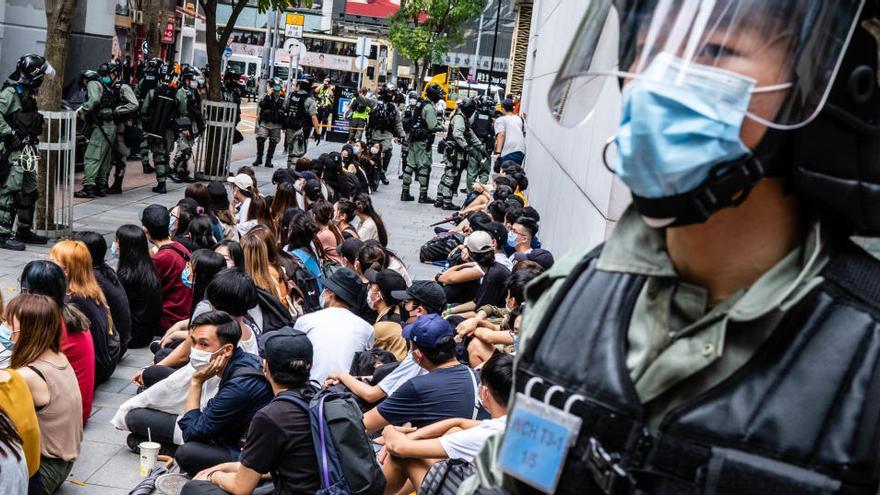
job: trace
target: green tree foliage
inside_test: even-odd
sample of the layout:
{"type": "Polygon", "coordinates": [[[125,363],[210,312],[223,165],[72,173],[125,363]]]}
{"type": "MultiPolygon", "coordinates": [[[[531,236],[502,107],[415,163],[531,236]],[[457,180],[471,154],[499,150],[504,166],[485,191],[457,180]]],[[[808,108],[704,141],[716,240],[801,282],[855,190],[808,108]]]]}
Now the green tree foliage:
{"type": "Polygon", "coordinates": [[[433,64],[438,63],[450,47],[463,41],[464,23],[477,17],[486,6],[487,0],[405,0],[396,14],[389,18],[389,37],[396,50],[415,64],[417,79],[416,83],[420,89],[427,71],[433,64]]]}
{"type": "MultiPolygon", "coordinates": [[[[232,11],[226,25],[218,28],[217,21],[217,10],[218,0],[198,0],[205,17],[206,31],[206,49],[209,69],[208,80],[208,100],[217,101],[221,100],[220,83],[223,51],[227,46],[229,38],[239,16],[250,0],[232,0],[232,11]]],[[[312,0],[257,0],[257,4],[261,13],[270,9],[282,11],[290,7],[312,6],[312,0]]]]}

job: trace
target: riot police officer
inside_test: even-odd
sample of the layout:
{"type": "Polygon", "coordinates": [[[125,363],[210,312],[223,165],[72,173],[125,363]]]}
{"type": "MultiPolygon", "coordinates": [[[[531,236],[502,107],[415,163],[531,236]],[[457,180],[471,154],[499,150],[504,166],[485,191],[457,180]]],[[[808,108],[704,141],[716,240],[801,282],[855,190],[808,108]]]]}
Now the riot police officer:
{"type": "Polygon", "coordinates": [[[81,109],[87,123],[91,129],[88,135],[88,142],[84,157],[84,171],[82,189],[74,194],[76,198],[92,198],[96,196],[106,196],[108,189],[108,180],[113,152],[116,146],[116,109],[120,102],[119,95],[114,89],[114,84],[117,77],[117,66],[113,61],[99,65],[97,72],[99,76],[99,80],[90,80],[87,84],[87,99],[81,109]]]}
{"type": "MultiPolygon", "coordinates": [[[[493,150],[495,142],[493,123],[496,110],[494,98],[480,96],[475,97],[476,111],[471,118],[471,127],[474,133],[481,142],[485,150],[493,150]]],[[[491,157],[483,154],[471,153],[468,158],[466,185],[466,189],[461,192],[470,192],[474,183],[478,182],[482,184],[488,183],[491,170],[491,157]]]]}
{"type": "MultiPolygon", "coordinates": [[[[227,69],[223,76],[223,84],[221,88],[221,97],[224,102],[234,103],[236,107],[235,116],[235,121],[236,125],[241,121],[241,113],[240,109],[241,99],[244,89],[240,83],[240,74],[231,69],[227,69]]],[[[234,129],[233,145],[243,141],[243,137],[238,129],[234,129]]]]}
{"type": "Polygon", "coordinates": [[[470,120],[476,111],[476,102],[469,98],[460,102],[450,118],[443,152],[445,164],[444,172],[437,190],[437,196],[434,206],[446,210],[457,210],[461,208],[451,202],[459,183],[461,175],[467,165],[468,160],[472,153],[484,154],[481,142],[471,128],[470,120]]]}
{"type": "MultiPolygon", "coordinates": [[[[116,66],[116,78],[113,84],[113,89],[118,105],[114,111],[114,121],[116,125],[116,135],[111,157],[112,163],[115,170],[114,181],[107,191],[107,194],[121,194],[123,181],[127,164],[126,160],[133,147],[139,146],[140,142],[135,122],[139,113],[139,102],[132,88],[125,78],[120,77],[123,73],[122,68],[116,66]]],[[[108,183],[108,178],[104,178],[104,183],[108,183]]]]}
{"type": "Polygon", "coordinates": [[[410,125],[411,129],[407,139],[409,151],[404,170],[401,201],[411,201],[415,199],[409,191],[413,178],[413,174],[417,175],[420,188],[419,203],[430,204],[435,201],[428,196],[429,181],[432,162],[432,147],[435,133],[441,129],[438,120],[435,104],[445,98],[445,92],[438,84],[430,84],[425,91],[427,99],[420,99],[412,117],[410,125]]]}
{"type": "Polygon", "coordinates": [[[37,182],[37,144],[42,131],[43,119],[38,110],[35,97],[44,79],[54,77],[55,71],[43,56],[31,53],[21,57],[16,64],[16,68],[0,90],[0,179],[4,185],[0,189],[0,248],[21,251],[25,249],[25,243],[46,244],[47,239],[34,233],[32,229],[35,205],[38,197],[37,182]],[[17,218],[17,235],[12,239],[12,230],[17,218]]]}
{"type": "Polygon", "coordinates": [[[401,150],[400,165],[398,171],[398,178],[403,179],[403,171],[408,159],[409,147],[407,137],[412,130],[412,124],[417,111],[419,107],[419,96],[417,92],[411,90],[406,95],[400,109],[402,126],[405,133],[400,137],[401,150]]]}
{"type": "Polygon", "coordinates": [[[204,132],[205,122],[202,113],[202,102],[199,90],[199,83],[200,75],[195,68],[188,66],[182,69],[179,79],[180,91],[185,94],[187,114],[176,119],[175,124],[178,131],[178,137],[176,143],[176,148],[169,175],[174,182],[192,182],[188,168],[188,163],[192,155],[192,147],[195,139],[204,132]]]}
{"type": "MultiPolygon", "coordinates": [[[[135,95],[140,103],[146,98],[149,91],[156,88],[161,78],[160,71],[163,66],[164,60],[157,58],[153,58],[148,61],[143,71],[143,77],[139,79],[135,87],[135,95]]],[[[150,164],[150,144],[148,139],[143,135],[143,129],[142,118],[137,118],[136,122],[140,135],[139,153],[142,164],[144,174],[151,174],[155,172],[155,168],[150,164]]]]}
{"type": "Polygon", "coordinates": [[[393,142],[398,141],[404,134],[401,115],[394,101],[398,90],[393,83],[386,83],[379,91],[377,104],[370,114],[367,132],[369,144],[380,144],[382,151],[381,163],[379,167],[379,178],[385,186],[389,184],[386,174],[393,155],[393,142]]]}
{"type": "Polygon", "coordinates": [[[496,436],[478,457],[479,474],[457,493],[473,493],[477,485],[504,486],[480,492],[586,494],[877,494],[880,481],[878,441],[880,364],[880,263],[850,240],[853,234],[880,236],[880,196],[880,99],[877,26],[880,1],[781,0],[701,2],[614,2],[611,8],[589,9],[569,55],[550,90],[551,112],[565,125],[581,123],[596,107],[597,89],[611,77],[625,82],[620,127],[611,141],[618,153],[607,165],[632,191],[633,201],[604,244],[561,261],[530,286],[517,355],[515,385],[503,439],[496,436]],[[609,61],[594,50],[610,32],[619,56],[609,61]],[[536,428],[553,436],[529,441],[536,428]]]}
{"type": "Polygon", "coordinates": [[[277,145],[280,140],[284,116],[284,101],[282,97],[282,82],[280,78],[272,78],[267,89],[267,93],[260,102],[258,106],[257,130],[256,134],[257,156],[252,166],[256,167],[263,164],[263,155],[266,139],[270,140],[265,161],[266,167],[273,167],[272,160],[277,145]]]}
{"type": "Polygon", "coordinates": [[[161,81],[157,87],[149,91],[141,105],[142,120],[146,136],[150,143],[150,148],[154,159],[157,184],[152,190],[157,193],[163,194],[167,192],[166,185],[167,167],[170,153],[178,135],[175,120],[188,114],[186,93],[178,88],[175,69],[170,64],[164,63],[159,70],[161,81]]]}
{"type": "Polygon", "coordinates": [[[311,95],[308,90],[311,84],[309,80],[303,79],[297,81],[294,91],[290,94],[284,105],[284,120],[286,147],[288,149],[287,168],[294,168],[297,159],[307,153],[308,137],[312,130],[316,133],[320,133],[320,127],[317,115],[318,111],[315,99],[311,95]]]}

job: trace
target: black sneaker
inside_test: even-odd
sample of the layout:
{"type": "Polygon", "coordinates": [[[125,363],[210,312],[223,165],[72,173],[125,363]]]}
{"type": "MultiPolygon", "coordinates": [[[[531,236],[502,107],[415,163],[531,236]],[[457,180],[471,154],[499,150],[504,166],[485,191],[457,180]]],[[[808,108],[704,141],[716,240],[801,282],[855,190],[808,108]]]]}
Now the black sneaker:
{"type": "Polygon", "coordinates": [[[0,235],[0,249],[4,249],[16,251],[25,251],[25,244],[13,238],[8,235],[0,235]]]}
{"type": "Polygon", "coordinates": [[[48,238],[44,236],[39,235],[34,232],[29,228],[19,228],[16,234],[15,239],[23,243],[29,244],[33,244],[44,245],[48,243],[48,238]]]}

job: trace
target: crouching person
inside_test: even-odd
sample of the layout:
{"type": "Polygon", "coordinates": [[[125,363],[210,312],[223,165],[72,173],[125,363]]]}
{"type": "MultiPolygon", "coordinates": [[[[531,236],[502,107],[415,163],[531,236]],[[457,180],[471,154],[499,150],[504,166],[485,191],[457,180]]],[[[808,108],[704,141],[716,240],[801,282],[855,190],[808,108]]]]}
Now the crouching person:
{"type": "Polygon", "coordinates": [[[406,493],[418,491],[432,466],[444,459],[457,459],[470,463],[478,453],[488,438],[504,430],[506,422],[507,406],[512,384],[513,368],[513,355],[497,352],[483,364],[480,376],[481,382],[479,389],[480,403],[490,412],[491,418],[483,421],[466,418],[451,418],[417,429],[405,427],[387,426],[383,431],[384,446],[379,457],[387,481],[385,493],[394,494],[407,487],[406,493]]]}
{"type": "Polygon", "coordinates": [[[193,475],[208,467],[222,463],[238,460],[242,439],[250,424],[254,414],[269,402],[273,396],[271,388],[261,372],[258,358],[242,350],[238,345],[242,332],[239,324],[227,313],[220,311],[212,311],[195,317],[192,323],[190,362],[196,370],[191,379],[184,409],[185,413],[178,422],[185,443],[176,450],[175,459],[182,470],[193,475]],[[217,393],[201,411],[200,404],[203,382],[214,376],[221,376],[221,381],[217,393]]]}
{"type": "MultiPolygon", "coordinates": [[[[205,469],[183,487],[181,495],[226,494],[250,494],[259,484],[264,474],[271,473],[275,494],[302,493],[313,493],[321,488],[318,466],[310,429],[309,412],[294,403],[279,399],[272,402],[255,414],[247,434],[247,440],[238,462],[227,462],[205,469]]],[[[263,370],[275,395],[290,391],[305,399],[310,399],[316,390],[309,385],[309,378],[313,357],[313,347],[305,333],[294,330],[278,330],[265,338],[263,370]]]]}

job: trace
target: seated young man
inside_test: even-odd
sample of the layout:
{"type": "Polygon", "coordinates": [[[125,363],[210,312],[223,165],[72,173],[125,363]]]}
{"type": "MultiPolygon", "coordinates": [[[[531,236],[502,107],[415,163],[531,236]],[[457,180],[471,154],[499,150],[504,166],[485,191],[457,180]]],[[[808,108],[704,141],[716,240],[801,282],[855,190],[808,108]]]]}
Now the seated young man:
{"type": "Polygon", "coordinates": [[[163,331],[168,329],[175,323],[188,317],[192,302],[192,290],[183,284],[181,275],[192,254],[183,245],[170,239],[169,229],[170,217],[168,209],[162,205],[154,204],[145,208],[142,214],[142,225],[149,241],[158,248],[152,259],[153,264],[160,279],[162,288],[162,314],[160,318],[160,326],[163,331]]]}
{"type": "MultiPolygon", "coordinates": [[[[364,382],[353,376],[346,371],[338,370],[329,374],[325,383],[325,388],[340,382],[344,385],[354,394],[367,403],[375,403],[394,393],[401,386],[412,378],[426,373],[425,369],[419,366],[413,359],[411,350],[398,366],[378,383],[373,385],[364,382]]],[[[405,290],[391,292],[391,296],[395,299],[403,301],[403,308],[407,319],[401,323],[408,324],[414,323],[421,316],[431,314],[439,314],[446,302],[444,290],[436,282],[416,279],[410,287],[405,290]]]]}
{"type": "MultiPolygon", "coordinates": [[[[258,373],[246,373],[247,368],[259,372],[260,364],[257,358],[237,347],[242,334],[239,323],[223,311],[212,311],[195,317],[192,322],[190,364],[195,368],[186,397],[183,416],[177,422],[185,442],[176,450],[175,459],[184,472],[195,474],[206,467],[238,459],[239,443],[255,413],[273,398],[269,383],[258,373]],[[215,376],[221,377],[217,394],[202,408],[201,403],[204,382],[215,376]]],[[[132,431],[144,431],[149,426],[153,440],[166,444],[173,443],[175,415],[150,409],[136,409],[127,414],[126,422],[132,431]]]]}
{"type": "Polygon", "coordinates": [[[513,355],[496,352],[484,365],[480,373],[481,383],[479,389],[480,401],[492,418],[483,421],[461,418],[451,418],[415,430],[388,425],[383,431],[383,450],[378,455],[387,481],[385,493],[398,493],[408,480],[412,485],[406,492],[418,491],[425,476],[432,465],[442,459],[460,459],[471,462],[488,438],[504,430],[506,422],[507,406],[512,384],[513,372],[513,355]]]}
{"type": "MultiPolygon", "coordinates": [[[[320,488],[318,467],[311,435],[309,413],[298,405],[284,400],[275,399],[254,415],[238,462],[227,462],[203,470],[184,486],[181,495],[190,495],[237,493],[252,493],[264,475],[270,474],[276,495],[300,493],[313,493],[320,488]]],[[[267,336],[264,343],[263,370],[276,397],[283,393],[295,393],[307,400],[316,392],[309,383],[309,376],[313,358],[313,347],[305,333],[293,330],[280,330],[267,336]]]]}
{"type": "Polygon", "coordinates": [[[480,406],[478,394],[478,378],[475,372],[458,361],[455,354],[454,330],[450,323],[437,314],[429,314],[404,328],[404,338],[411,341],[413,360],[429,373],[412,378],[406,382],[384,401],[364,415],[365,429],[371,434],[390,424],[398,426],[409,422],[412,426],[420,427],[449,418],[465,418],[476,419],[485,413],[480,406]]]}

